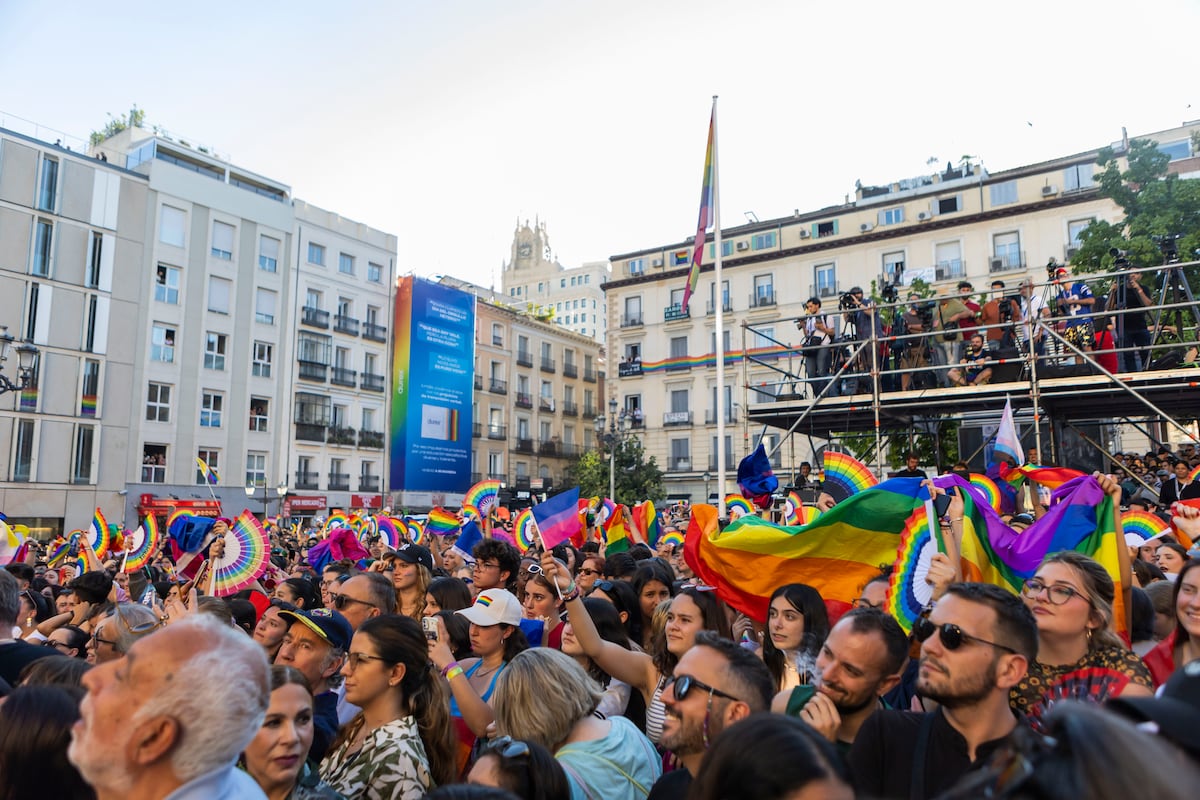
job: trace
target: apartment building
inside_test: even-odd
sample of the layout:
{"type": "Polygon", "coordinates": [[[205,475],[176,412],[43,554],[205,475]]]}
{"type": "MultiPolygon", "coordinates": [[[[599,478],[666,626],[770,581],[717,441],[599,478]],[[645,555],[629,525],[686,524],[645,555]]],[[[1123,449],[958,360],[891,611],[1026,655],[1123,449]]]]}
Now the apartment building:
{"type": "MultiPolygon", "coordinates": [[[[38,350],[30,387],[0,395],[0,504],[10,523],[27,525],[37,536],[46,537],[86,524],[98,506],[119,522],[122,518],[125,465],[130,457],[134,400],[129,390],[137,357],[136,322],[145,259],[144,218],[149,201],[147,179],[120,166],[0,128],[0,321],[17,345],[28,341],[38,350]]],[[[7,379],[18,382],[17,359],[12,351],[0,368],[7,379]]]]}
{"type": "MultiPolygon", "coordinates": [[[[907,285],[919,277],[939,291],[951,291],[960,280],[969,280],[980,293],[996,278],[1014,288],[1027,274],[1043,281],[1048,260],[1069,261],[1079,243],[1078,234],[1093,220],[1119,221],[1122,209],[1100,196],[1093,182],[1098,148],[993,174],[971,163],[878,186],[858,186],[852,202],[727,229],[722,232],[722,285],[714,285],[714,243],[707,244],[698,290],[686,312],[681,305],[692,243],[683,241],[612,256],[613,277],[604,287],[609,310],[608,351],[619,363],[614,391],[624,409],[645,419],[644,446],[665,467],[668,498],[700,499],[716,488],[716,392],[722,390],[726,402],[727,492],[736,487],[731,473],[764,431],[750,427],[743,410],[781,390],[780,379],[766,363],[803,338],[795,323],[808,296],[821,297],[824,313],[835,313],[840,295],[855,286],[907,285]],[[724,387],[715,385],[716,305],[720,301],[724,313],[723,348],[728,356],[724,387]]],[[[1198,169],[1190,136],[1200,123],[1138,137],[1154,139],[1172,157],[1175,170],[1188,175],[1198,169]]],[[[775,469],[787,472],[812,455],[791,446],[775,458],[775,469]]],[[[764,437],[769,451],[782,432],[769,429],[764,437]]],[[[798,374],[801,364],[780,362],[779,366],[798,374]]]]}

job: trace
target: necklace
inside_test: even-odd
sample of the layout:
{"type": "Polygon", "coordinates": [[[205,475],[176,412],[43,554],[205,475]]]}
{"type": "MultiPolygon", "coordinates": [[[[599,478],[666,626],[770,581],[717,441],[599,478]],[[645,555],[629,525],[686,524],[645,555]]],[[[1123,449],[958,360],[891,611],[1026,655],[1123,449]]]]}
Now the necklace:
{"type": "Polygon", "coordinates": [[[481,668],[476,670],[473,677],[484,677],[496,671],[499,667],[503,666],[503,661],[498,664],[490,668],[483,668],[481,663],[481,668]]]}

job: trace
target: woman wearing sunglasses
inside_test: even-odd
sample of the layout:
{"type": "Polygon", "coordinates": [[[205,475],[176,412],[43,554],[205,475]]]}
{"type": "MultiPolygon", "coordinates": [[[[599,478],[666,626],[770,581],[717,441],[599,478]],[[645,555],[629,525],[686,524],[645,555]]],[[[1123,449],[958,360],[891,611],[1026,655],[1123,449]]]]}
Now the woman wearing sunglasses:
{"type": "Polygon", "coordinates": [[[456,773],[452,735],[444,686],[429,669],[427,641],[418,623],[400,615],[385,615],[367,620],[355,633],[343,668],[346,701],[362,709],[341,731],[330,752],[321,763],[321,776],[333,789],[349,798],[417,799],[435,785],[453,781],[456,773]]]}
{"type": "Polygon", "coordinates": [[[547,553],[542,555],[542,571],[555,582],[563,595],[574,634],[585,654],[607,673],[641,692],[646,703],[646,734],[655,744],[661,736],[665,710],[661,696],[680,656],[693,646],[696,633],[702,630],[710,630],[726,638],[731,636],[728,619],[714,592],[705,587],[684,587],[672,598],[664,632],[655,637],[649,652],[631,651],[601,638],[581,601],[579,592],[564,566],[547,553]]]}
{"type": "Polygon", "coordinates": [[[1080,680],[1088,682],[1088,691],[1082,692],[1090,702],[1101,702],[1112,697],[1148,695],[1153,692],[1153,681],[1147,668],[1111,629],[1113,619],[1114,583],[1105,568],[1084,554],[1064,550],[1045,559],[1033,578],[1026,581],[1021,592],[1024,602],[1034,615],[1038,628],[1038,649],[1036,661],[1030,664],[1027,675],[1010,693],[1010,704],[1021,714],[1042,712],[1043,698],[1049,698],[1056,684],[1077,685],[1080,680]],[[1104,674],[1089,679],[1081,676],[1080,671],[1098,667],[1104,674]]]}
{"type": "Polygon", "coordinates": [[[536,742],[514,739],[508,736],[503,736],[490,740],[482,749],[480,755],[466,777],[469,784],[503,789],[524,800],[570,800],[570,788],[565,774],[550,751],[536,742]]]}

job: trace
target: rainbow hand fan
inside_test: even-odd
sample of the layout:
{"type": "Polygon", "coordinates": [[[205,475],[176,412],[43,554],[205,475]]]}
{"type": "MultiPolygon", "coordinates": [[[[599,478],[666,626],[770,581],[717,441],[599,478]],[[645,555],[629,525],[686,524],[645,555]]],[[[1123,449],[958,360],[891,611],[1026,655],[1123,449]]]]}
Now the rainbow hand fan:
{"type": "Polygon", "coordinates": [[[800,508],[801,525],[807,525],[813,522],[819,517],[821,512],[817,507],[809,505],[805,505],[800,508]]]}
{"type": "Polygon", "coordinates": [[[932,557],[943,548],[939,527],[928,524],[930,511],[925,504],[914,509],[901,532],[896,561],[888,586],[883,610],[897,620],[906,634],[910,632],[915,621],[932,598],[932,586],[926,580],[932,557]]]}
{"type": "Polygon", "coordinates": [[[798,526],[804,524],[803,517],[803,503],[798,493],[794,490],[788,492],[785,498],[783,513],[783,521],[785,525],[792,526],[798,526]]]}
{"type": "Polygon", "coordinates": [[[977,473],[971,473],[969,481],[971,486],[978,490],[987,504],[991,506],[995,511],[999,512],[1001,507],[1001,497],[999,489],[997,485],[992,479],[985,475],[977,473]]]}
{"type": "Polygon", "coordinates": [[[155,515],[151,514],[145,518],[145,522],[136,531],[128,532],[126,536],[128,546],[124,563],[124,571],[128,573],[137,572],[146,566],[161,542],[161,535],[155,515]]]}
{"type": "Polygon", "coordinates": [[[1189,472],[1188,477],[1188,481],[1193,481],[1200,480],[1200,464],[1189,472]]]}
{"type": "Polygon", "coordinates": [[[380,516],[376,518],[376,529],[379,534],[384,545],[389,548],[394,550],[400,547],[402,543],[402,530],[404,527],[404,522],[387,516],[380,516]]]}
{"type": "Polygon", "coordinates": [[[533,516],[531,507],[518,512],[513,525],[513,536],[517,547],[524,553],[530,550],[536,544],[536,534],[533,516]]]}
{"type": "Polygon", "coordinates": [[[424,545],[427,539],[426,528],[419,520],[405,517],[404,522],[406,527],[409,540],[412,544],[424,545]]]}
{"type": "Polygon", "coordinates": [[[484,479],[471,486],[464,496],[464,506],[469,504],[477,508],[481,518],[490,514],[498,505],[498,499],[502,481],[495,479],[484,479]]]}
{"type": "Polygon", "coordinates": [[[1122,530],[1126,533],[1133,533],[1144,541],[1148,541],[1171,531],[1171,526],[1156,515],[1145,511],[1131,511],[1122,512],[1121,517],[1122,530]]]}
{"type": "Polygon", "coordinates": [[[225,549],[222,558],[213,560],[211,567],[213,571],[210,585],[215,596],[226,597],[250,586],[266,569],[270,551],[269,537],[260,521],[247,509],[235,519],[225,537],[225,549]]]}
{"type": "Polygon", "coordinates": [[[88,539],[95,556],[101,560],[109,551],[112,543],[112,535],[108,524],[100,508],[96,508],[92,522],[88,530],[88,539]]]}
{"type": "Polygon", "coordinates": [[[740,495],[729,494],[726,498],[726,505],[728,516],[731,521],[746,515],[754,515],[755,510],[751,502],[740,495]]]}
{"type": "Polygon", "coordinates": [[[348,516],[343,512],[336,512],[331,514],[326,521],[321,532],[321,538],[327,538],[330,532],[334,529],[340,527],[352,527],[348,516]]]}
{"type": "Polygon", "coordinates": [[[465,503],[460,510],[460,516],[464,522],[473,519],[479,523],[482,519],[481,510],[473,504],[465,503]]]}
{"type": "Polygon", "coordinates": [[[824,490],[840,502],[848,497],[877,485],[878,481],[868,467],[849,454],[826,450],[823,456],[824,490]]]}
{"type": "Polygon", "coordinates": [[[659,545],[669,545],[677,547],[684,546],[685,534],[679,530],[673,529],[665,532],[659,541],[659,545]]]}

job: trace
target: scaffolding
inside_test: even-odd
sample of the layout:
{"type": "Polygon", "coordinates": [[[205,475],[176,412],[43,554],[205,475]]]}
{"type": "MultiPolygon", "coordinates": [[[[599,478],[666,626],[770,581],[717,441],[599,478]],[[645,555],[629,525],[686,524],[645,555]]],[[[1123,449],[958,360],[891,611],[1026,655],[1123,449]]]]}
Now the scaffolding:
{"type": "MultiPolygon", "coordinates": [[[[1015,300],[1022,318],[990,325],[974,324],[971,331],[985,337],[990,380],[980,385],[954,385],[947,376],[954,365],[938,355],[947,347],[941,329],[902,334],[895,323],[910,303],[874,304],[871,313],[882,321],[829,344],[839,366],[828,375],[806,374],[816,362],[812,348],[803,349],[804,316],[742,323],[742,383],[748,451],[771,427],[784,432],[772,453],[773,463],[780,464],[779,452],[791,452],[791,462],[776,472],[795,473],[795,436],[806,436],[815,454],[817,438],[833,445],[849,433],[874,439],[864,460],[884,477],[886,444],[898,437],[936,436],[943,421],[954,420],[983,429],[997,420],[1009,399],[1018,422],[1031,426],[1038,463],[1074,462],[1080,441],[1088,445],[1091,462],[1107,468],[1113,455],[1102,431],[1114,425],[1127,426],[1161,445],[1169,428],[1179,432],[1186,441],[1198,442],[1194,422],[1200,414],[1200,364],[1197,322],[1200,316],[1190,293],[1168,292],[1164,288],[1196,276],[1200,261],[1033,283],[1028,290],[1007,287],[999,305],[1015,300]],[[1068,291],[1080,281],[1088,284],[1095,297],[1091,313],[1072,314],[1068,291]],[[897,352],[916,346],[931,356],[926,364],[903,366],[897,352]],[[1134,272],[1140,273],[1147,304],[1124,299],[1134,272]],[[1089,347],[1074,330],[1087,317],[1101,337],[1089,347]],[[800,345],[775,332],[788,327],[800,333],[800,345]],[[767,370],[774,380],[753,380],[751,370],[767,370]],[[922,387],[901,389],[902,382],[922,387]]],[[[979,465],[986,435],[973,454],[963,460],[979,465]]],[[[821,309],[821,315],[847,314],[821,309]]],[[[951,288],[944,296],[959,297],[951,288]]]]}

